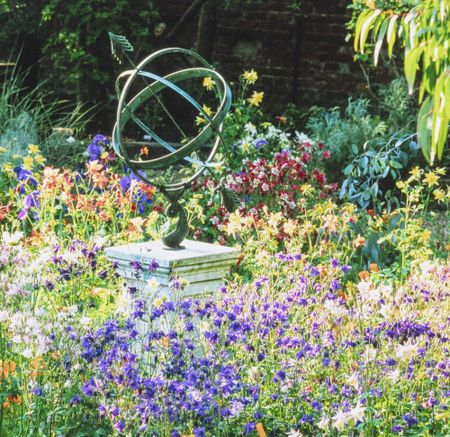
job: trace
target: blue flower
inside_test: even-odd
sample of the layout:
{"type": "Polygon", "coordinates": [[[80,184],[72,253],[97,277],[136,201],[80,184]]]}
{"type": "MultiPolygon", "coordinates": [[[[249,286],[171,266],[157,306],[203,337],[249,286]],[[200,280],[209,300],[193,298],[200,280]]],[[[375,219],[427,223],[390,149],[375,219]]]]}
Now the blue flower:
{"type": "Polygon", "coordinates": [[[252,422],[249,422],[245,424],[244,429],[245,433],[248,434],[255,430],[256,426],[256,424],[252,422]]]}
{"type": "Polygon", "coordinates": [[[418,424],[418,420],[411,414],[410,413],[406,413],[403,417],[403,419],[409,427],[411,427],[417,424],[418,424]]]}
{"type": "Polygon", "coordinates": [[[397,425],[393,425],[391,429],[391,432],[395,433],[395,434],[403,432],[403,429],[401,425],[395,424],[397,425]]]}
{"type": "Polygon", "coordinates": [[[119,433],[123,433],[124,427],[125,429],[125,424],[123,420],[121,419],[116,423],[115,423],[114,427],[119,433]]]}
{"type": "Polygon", "coordinates": [[[259,149],[264,146],[268,144],[268,143],[265,139],[259,138],[261,139],[257,139],[254,143],[254,147],[257,149],[259,149]]]}

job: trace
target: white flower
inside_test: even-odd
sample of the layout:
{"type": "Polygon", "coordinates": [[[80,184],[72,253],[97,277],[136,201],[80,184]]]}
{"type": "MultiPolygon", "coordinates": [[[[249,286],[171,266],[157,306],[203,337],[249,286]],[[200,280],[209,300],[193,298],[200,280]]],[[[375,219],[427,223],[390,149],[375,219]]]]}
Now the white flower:
{"type": "Polygon", "coordinates": [[[286,435],[288,437],[301,437],[304,435],[302,434],[298,431],[294,430],[290,430],[286,435]]]}
{"type": "Polygon", "coordinates": [[[325,414],[317,424],[317,427],[320,429],[325,431],[328,430],[329,426],[329,422],[330,418],[327,416],[325,414]]]}
{"type": "Polygon", "coordinates": [[[244,409],[244,405],[240,401],[236,400],[233,400],[230,405],[230,413],[231,417],[234,417],[240,414],[240,412],[244,409]]]}
{"type": "Polygon", "coordinates": [[[396,352],[396,357],[403,361],[408,361],[416,355],[419,347],[418,344],[408,343],[407,343],[403,345],[398,345],[396,352]]]}
{"type": "Polygon", "coordinates": [[[2,235],[2,240],[5,245],[12,245],[16,244],[22,239],[24,235],[23,232],[17,231],[13,233],[5,232],[2,235]]]}
{"type": "Polygon", "coordinates": [[[353,387],[357,390],[359,389],[359,383],[358,374],[357,372],[353,372],[347,379],[346,383],[353,387]]]}
{"type": "Polygon", "coordinates": [[[400,371],[397,367],[396,369],[391,371],[387,372],[387,377],[393,381],[391,382],[397,382],[400,376],[400,371]]]}
{"type": "Polygon", "coordinates": [[[84,316],[80,318],[80,324],[84,326],[85,327],[86,327],[90,324],[91,320],[89,317],[85,316],[84,316]]]}
{"type": "Polygon", "coordinates": [[[366,408],[361,406],[359,402],[358,403],[354,408],[352,408],[348,414],[351,418],[355,420],[355,422],[363,422],[364,420],[365,412],[366,408]]]}
{"type": "Polygon", "coordinates": [[[25,349],[21,352],[21,355],[25,357],[26,358],[32,358],[33,356],[33,355],[32,351],[30,347],[29,347],[25,349]]]}
{"type": "Polygon", "coordinates": [[[9,315],[7,311],[5,310],[1,310],[0,313],[0,323],[8,320],[9,319],[9,315]]]}
{"type": "Polygon", "coordinates": [[[370,363],[371,362],[375,359],[377,352],[377,350],[371,345],[367,345],[364,354],[364,359],[366,363],[370,363]]]}
{"type": "Polygon", "coordinates": [[[348,413],[338,410],[338,411],[333,417],[333,425],[337,430],[342,431],[345,427],[345,426],[349,419],[349,417],[348,413]]]}
{"type": "Polygon", "coordinates": [[[300,133],[297,131],[295,131],[295,138],[298,143],[302,144],[307,142],[310,143],[312,142],[309,137],[305,134],[304,133],[300,133]]]}
{"type": "Polygon", "coordinates": [[[256,136],[257,132],[256,126],[249,122],[250,123],[246,123],[244,127],[245,131],[250,135],[256,136]]]}

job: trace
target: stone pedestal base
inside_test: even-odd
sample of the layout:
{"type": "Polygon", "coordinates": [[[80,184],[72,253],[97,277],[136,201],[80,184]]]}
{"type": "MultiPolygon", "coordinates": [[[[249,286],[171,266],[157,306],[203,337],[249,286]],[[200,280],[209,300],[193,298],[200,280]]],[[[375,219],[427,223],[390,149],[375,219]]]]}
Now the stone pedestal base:
{"type": "Polygon", "coordinates": [[[222,284],[225,276],[236,263],[240,253],[237,249],[223,246],[189,240],[184,240],[180,249],[172,249],[165,247],[161,241],[154,241],[111,247],[105,250],[107,257],[117,264],[118,272],[125,279],[128,286],[137,287],[138,294],[145,295],[150,291],[154,298],[166,296],[170,299],[214,293],[222,284]],[[174,277],[184,280],[189,283],[177,297],[169,288],[169,280],[174,277]]]}

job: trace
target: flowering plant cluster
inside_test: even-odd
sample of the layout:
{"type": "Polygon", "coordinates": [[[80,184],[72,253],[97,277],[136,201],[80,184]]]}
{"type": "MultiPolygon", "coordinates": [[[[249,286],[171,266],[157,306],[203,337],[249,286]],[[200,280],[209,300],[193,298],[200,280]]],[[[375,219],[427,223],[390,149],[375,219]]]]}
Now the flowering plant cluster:
{"type": "MultiPolygon", "coordinates": [[[[359,210],[354,203],[337,203],[336,185],[328,183],[323,167],[330,154],[325,146],[299,133],[291,133],[261,120],[262,91],[246,92],[259,78],[253,69],[240,76],[241,100],[228,119],[235,122],[223,134],[233,144],[228,176],[222,180],[229,192],[207,177],[198,182],[185,206],[193,237],[241,246],[242,255],[225,285],[209,297],[182,298],[183,278],[172,278],[170,297],[157,298],[150,293],[125,285],[105,256],[103,246],[157,237],[161,211],[156,192],[116,162],[105,136],[96,135],[88,147],[85,167],[74,170],[47,167],[38,146],[30,144],[27,156],[1,163],[0,174],[0,435],[8,437],[90,435],[171,436],[248,435],[252,436],[449,435],[450,362],[449,343],[450,266],[448,260],[448,187],[444,189],[445,169],[413,169],[407,180],[396,183],[404,197],[396,209],[387,211],[359,210]],[[241,200],[233,213],[219,206],[219,193],[241,200]],[[438,212],[446,224],[439,229],[438,212]],[[442,209],[429,214],[429,206],[442,209]]],[[[129,262],[137,277],[143,276],[140,261],[129,262]]],[[[211,78],[205,78],[204,87],[212,90],[211,78]]],[[[150,153],[144,146],[138,156],[150,153]]]]}
{"type": "Polygon", "coordinates": [[[133,313],[126,320],[112,319],[98,329],[74,338],[74,350],[80,350],[78,361],[91,371],[81,387],[81,402],[95,401],[100,415],[108,421],[117,434],[169,435],[174,436],[188,435],[203,436],[220,432],[225,435],[312,435],[350,435],[355,432],[367,435],[389,435],[410,432],[418,434],[427,430],[441,436],[449,432],[448,421],[450,363],[448,353],[450,328],[447,313],[435,309],[448,307],[450,295],[450,269],[448,265],[428,263],[420,265],[401,289],[389,282],[380,282],[375,272],[355,285],[345,282],[351,267],[332,258],[327,265],[313,266],[300,253],[279,254],[273,258],[279,269],[274,271],[271,263],[265,266],[265,273],[252,283],[221,289],[221,297],[215,301],[190,299],[178,301],[163,300],[148,308],[142,300],[137,299],[133,313]]]}
{"type": "Polygon", "coordinates": [[[21,228],[36,235],[57,229],[59,233],[64,233],[69,237],[89,238],[90,235],[100,233],[126,233],[128,239],[132,238],[132,234],[136,234],[136,238],[140,238],[142,225],[140,216],[152,208],[154,189],[143,183],[133,174],[119,174],[113,167],[115,158],[113,153],[106,150],[110,142],[102,135],[96,135],[87,150],[88,158],[85,168],[78,171],[45,167],[37,146],[30,147],[30,154],[14,166],[8,163],[3,165],[0,176],[4,190],[0,200],[0,223],[8,221],[10,225],[21,228]]]}
{"type": "MultiPolygon", "coordinates": [[[[323,144],[317,144],[305,135],[297,133],[293,141],[288,134],[270,125],[266,125],[259,133],[254,125],[250,125],[246,127],[248,134],[238,147],[252,148],[254,159],[245,158],[240,169],[227,176],[226,184],[242,202],[238,210],[240,216],[248,217],[256,222],[261,221],[264,208],[268,208],[271,212],[282,214],[284,222],[303,215],[317,203],[317,199],[332,198],[338,187],[335,183],[327,184],[326,176],[320,165],[330,155],[323,144]]],[[[194,192],[201,191],[210,193],[210,197],[198,197],[187,206],[195,210],[196,200],[202,204],[203,213],[194,215],[197,219],[191,224],[196,230],[194,238],[206,238],[213,228],[220,242],[225,242],[227,237],[224,231],[231,218],[229,211],[220,206],[218,196],[214,197],[216,186],[214,181],[207,178],[193,187],[194,192]]],[[[284,240],[290,233],[279,234],[280,241],[284,240]]]]}
{"type": "Polygon", "coordinates": [[[121,304],[117,291],[121,287],[113,268],[105,259],[102,249],[105,239],[95,238],[88,242],[73,240],[67,247],[55,235],[48,234],[41,239],[31,236],[27,237],[21,232],[3,232],[0,237],[0,282],[2,292],[0,296],[0,434],[9,436],[52,435],[57,429],[68,434],[74,426],[78,432],[89,416],[88,411],[76,412],[71,410],[72,398],[76,393],[79,376],[83,369],[72,366],[70,362],[70,346],[67,340],[73,329],[80,333],[109,318],[121,304]]]}

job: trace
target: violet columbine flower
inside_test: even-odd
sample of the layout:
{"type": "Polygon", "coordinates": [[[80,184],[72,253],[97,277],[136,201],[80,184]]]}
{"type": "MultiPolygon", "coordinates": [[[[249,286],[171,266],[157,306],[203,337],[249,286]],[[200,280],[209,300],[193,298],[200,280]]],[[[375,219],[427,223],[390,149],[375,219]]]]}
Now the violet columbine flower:
{"type": "Polygon", "coordinates": [[[114,427],[119,433],[123,433],[125,426],[125,424],[123,420],[121,419],[116,423],[115,423],[114,427]]]}

